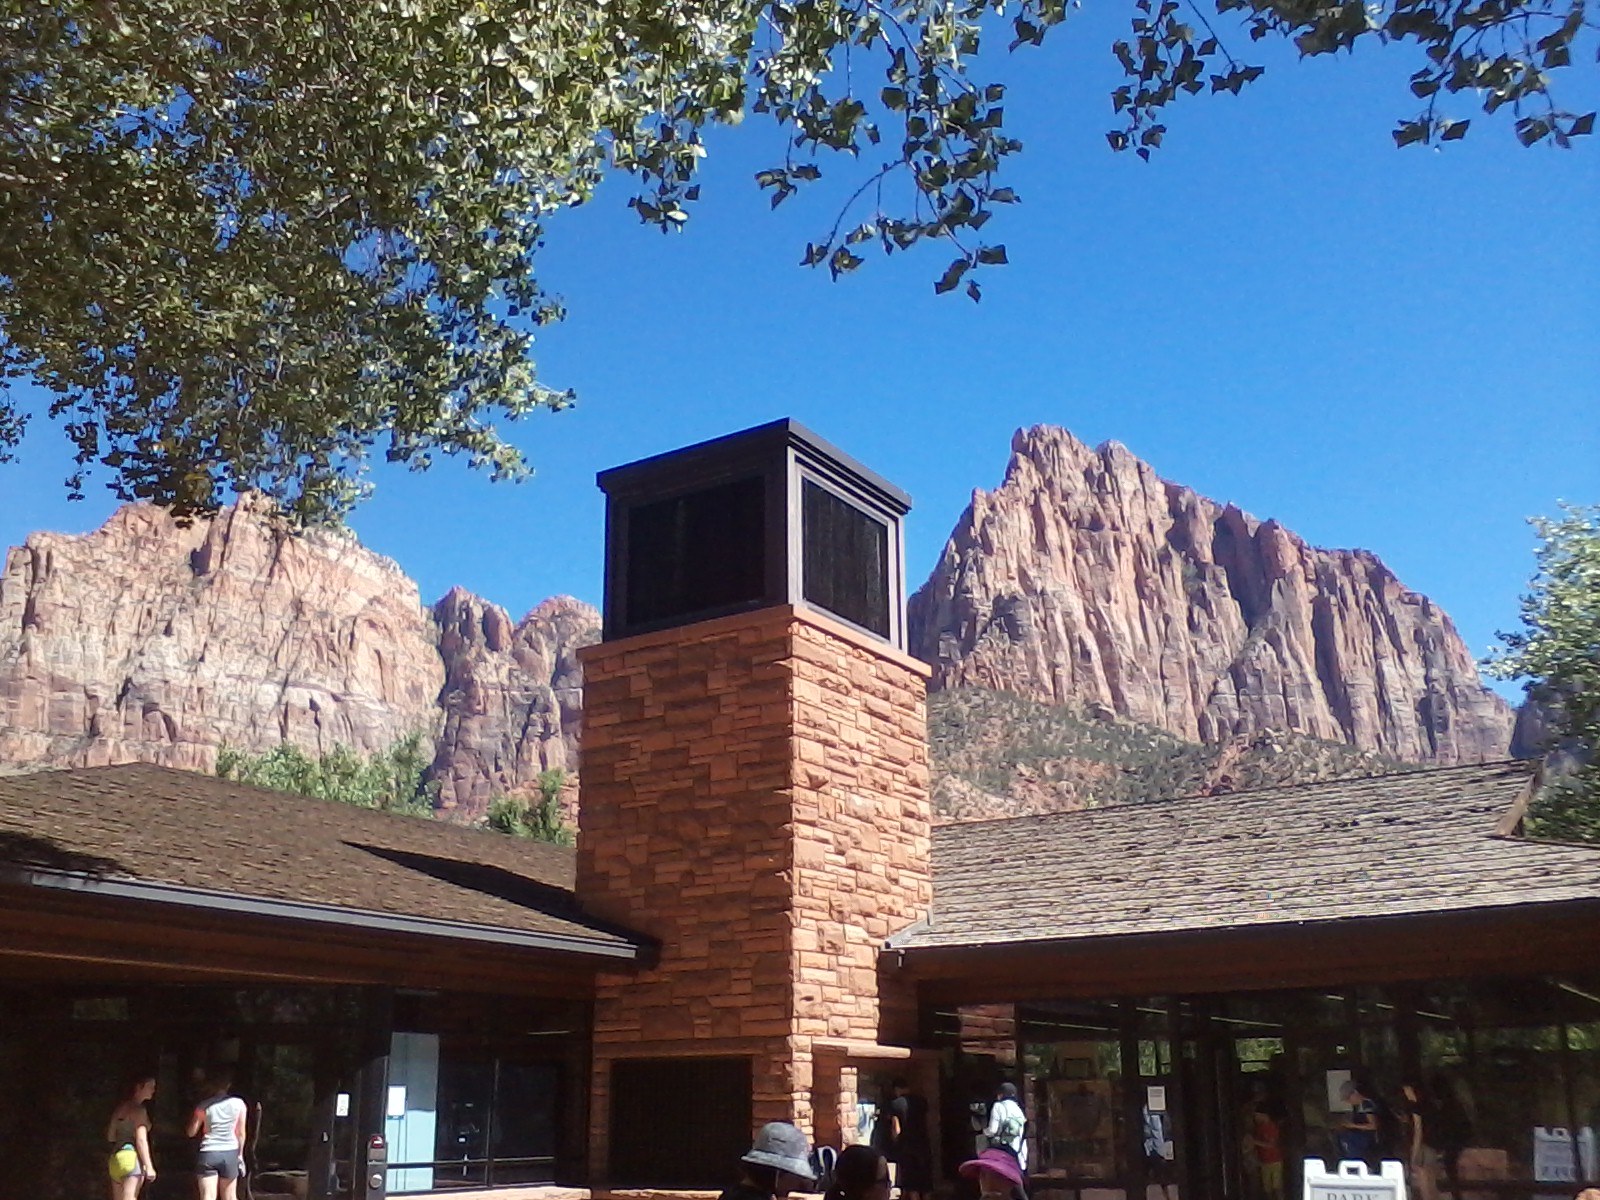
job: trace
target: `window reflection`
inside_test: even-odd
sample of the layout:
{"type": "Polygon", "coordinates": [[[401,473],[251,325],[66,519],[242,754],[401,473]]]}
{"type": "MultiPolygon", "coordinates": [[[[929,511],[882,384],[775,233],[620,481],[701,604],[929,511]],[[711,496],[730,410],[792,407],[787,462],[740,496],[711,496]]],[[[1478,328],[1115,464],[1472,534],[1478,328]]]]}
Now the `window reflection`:
{"type": "Polygon", "coordinates": [[[1366,1140],[1372,1157],[1404,1161],[1416,1200],[1567,1196],[1600,1179],[1600,980],[1571,976],[1431,984],[990,1006],[935,1015],[933,1026],[946,1046],[948,1085],[964,1099],[974,1078],[994,1079],[997,1061],[970,1034],[975,1026],[1015,1025],[1016,1070],[999,1072],[1022,1087],[1030,1123],[1034,1190],[1054,1200],[1276,1200],[1300,1192],[1299,1164],[1307,1157],[1334,1160],[1366,1140]],[[1367,1140],[1350,1131],[1375,1125],[1367,1140]]]}

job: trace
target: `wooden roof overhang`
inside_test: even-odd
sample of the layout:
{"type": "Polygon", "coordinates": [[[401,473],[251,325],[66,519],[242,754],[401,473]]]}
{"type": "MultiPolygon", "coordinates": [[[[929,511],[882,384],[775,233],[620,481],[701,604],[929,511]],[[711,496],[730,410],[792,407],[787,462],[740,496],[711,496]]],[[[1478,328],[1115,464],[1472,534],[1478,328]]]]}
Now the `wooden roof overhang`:
{"type": "Polygon", "coordinates": [[[130,879],[0,864],[0,977],[32,980],[276,984],[385,985],[471,991],[530,993],[573,999],[592,996],[596,971],[629,971],[651,956],[651,947],[602,936],[592,938],[253,896],[130,879]]]}
{"type": "Polygon", "coordinates": [[[1470,977],[1513,976],[1563,971],[1600,970],[1600,898],[1344,918],[1106,936],[891,948],[884,951],[886,968],[897,977],[914,981],[923,1003],[994,1003],[1029,1000],[1214,993],[1470,977]]]}

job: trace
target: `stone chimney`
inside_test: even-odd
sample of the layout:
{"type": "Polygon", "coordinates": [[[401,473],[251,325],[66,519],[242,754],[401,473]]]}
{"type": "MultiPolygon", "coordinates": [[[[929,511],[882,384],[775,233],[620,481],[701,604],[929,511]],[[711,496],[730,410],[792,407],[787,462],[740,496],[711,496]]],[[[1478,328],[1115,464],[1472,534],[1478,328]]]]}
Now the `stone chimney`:
{"type": "Polygon", "coordinates": [[[776,1118],[794,1121],[821,1143],[853,1141],[857,1073],[869,1064],[908,1074],[917,1067],[915,999],[878,969],[887,936],[927,915],[931,898],[924,666],[905,652],[902,520],[910,498],[795,423],[782,421],[605,472],[598,479],[608,498],[605,640],[583,652],[585,679],[577,891],[587,911],[660,940],[659,962],[637,973],[600,979],[595,1009],[590,1176],[613,1186],[710,1187],[726,1185],[754,1127],[776,1118]]]}

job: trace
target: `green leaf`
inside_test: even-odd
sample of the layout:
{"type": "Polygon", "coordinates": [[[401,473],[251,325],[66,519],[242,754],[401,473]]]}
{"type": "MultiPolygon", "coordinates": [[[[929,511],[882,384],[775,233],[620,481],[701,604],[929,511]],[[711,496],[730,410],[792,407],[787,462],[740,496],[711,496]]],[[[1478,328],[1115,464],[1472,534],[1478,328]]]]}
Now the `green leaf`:
{"type": "Polygon", "coordinates": [[[956,288],[968,269],[970,263],[964,258],[958,258],[951,263],[942,277],[935,284],[935,290],[936,294],[948,293],[956,288]]]}
{"type": "Polygon", "coordinates": [[[842,274],[851,272],[861,266],[864,260],[843,247],[835,250],[829,261],[830,271],[835,279],[842,274]]]}
{"type": "Polygon", "coordinates": [[[1531,146],[1549,135],[1551,127],[1547,121],[1537,118],[1524,118],[1517,121],[1515,128],[1518,139],[1525,146],[1531,146]]]}
{"type": "Polygon", "coordinates": [[[1404,121],[1391,133],[1398,149],[1408,145],[1425,142],[1429,133],[1427,121],[1420,120],[1404,121]]]}

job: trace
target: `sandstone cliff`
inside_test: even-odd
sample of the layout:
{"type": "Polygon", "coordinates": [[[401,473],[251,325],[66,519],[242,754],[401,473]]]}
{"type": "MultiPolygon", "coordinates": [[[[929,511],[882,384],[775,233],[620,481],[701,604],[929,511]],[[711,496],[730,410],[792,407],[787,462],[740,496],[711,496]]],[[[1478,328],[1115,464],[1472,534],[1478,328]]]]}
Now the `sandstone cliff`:
{"type": "Polygon", "coordinates": [[[976,490],[930,579],[912,599],[908,619],[913,651],[936,668],[934,686],[1003,689],[1046,703],[1084,707],[1160,728],[1188,741],[1215,743],[1265,730],[1289,731],[1406,761],[1450,763],[1506,756],[1513,723],[1511,708],[1481,683],[1472,658],[1445,613],[1425,597],[1410,591],[1370,552],[1317,550],[1274,521],[1262,522],[1163,479],[1117,442],[1091,449],[1061,429],[1038,427],[1017,433],[1003,484],[992,494],[976,490]]]}
{"type": "Polygon", "coordinates": [[[291,536],[246,504],[182,528],[158,508],[129,504],[96,531],[79,537],[39,532],[9,553],[0,576],[0,770],[145,761],[209,771],[220,743],[258,752],[286,740],[314,752],[339,744],[370,754],[417,730],[433,739],[442,806],[465,818],[480,817],[492,793],[526,787],[547,767],[573,767],[581,685],[574,649],[599,635],[595,610],[567,597],[546,602],[515,625],[503,610],[455,589],[430,612],[401,568],[345,536],[318,532],[291,536]]]}
{"type": "MultiPolygon", "coordinates": [[[[582,711],[582,677],[576,650],[600,639],[598,610],[568,596],[546,600],[514,626],[505,610],[456,587],[433,607],[446,679],[438,700],[444,719],[432,776],[440,785],[440,806],[472,817],[483,814],[493,793],[515,794],[527,790],[544,770],[563,769],[575,778],[578,729],[582,711]]],[[[575,789],[569,788],[569,808],[575,807],[575,789]]]]}

